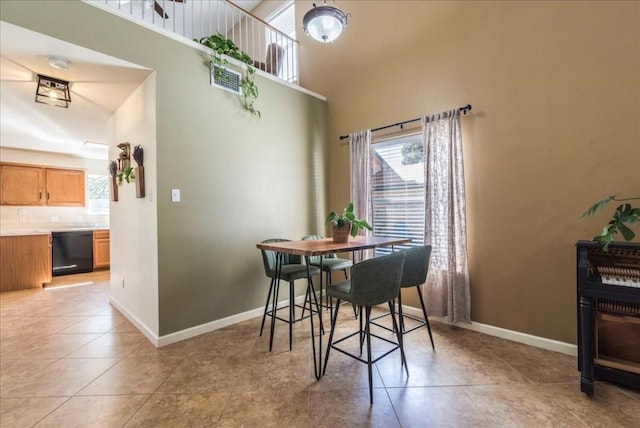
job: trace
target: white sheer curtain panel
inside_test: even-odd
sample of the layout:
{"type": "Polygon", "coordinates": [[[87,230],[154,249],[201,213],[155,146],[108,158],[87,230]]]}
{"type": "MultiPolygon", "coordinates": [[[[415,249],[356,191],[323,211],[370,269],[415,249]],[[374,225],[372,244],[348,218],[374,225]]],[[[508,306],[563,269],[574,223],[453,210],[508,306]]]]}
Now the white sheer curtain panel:
{"type": "MultiPolygon", "coordinates": [[[[371,179],[370,158],[371,130],[364,130],[353,133],[349,135],[350,147],[350,157],[351,173],[350,177],[351,199],[354,203],[354,212],[357,218],[361,218],[365,219],[372,225],[371,179]]],[[[354,263],[371,257],[371,251],[365,251],[364,254],[354,253],[354,263]]],[[[364,229],[364,234],[371,234],[368,230],[364,229]]]]}
{"type": "Polygon", "coordinates": [[[423,295],[430,314],[446,317],[449,322],[470,322],[470,293],[467,257],[466,222],[466,205],[462,143],[459,108],[431,116],[422,118],[425,153],[425,177],[426,193],[425,216],[425,243],[432,245],[431,261],[427,280],[423,295]]]}

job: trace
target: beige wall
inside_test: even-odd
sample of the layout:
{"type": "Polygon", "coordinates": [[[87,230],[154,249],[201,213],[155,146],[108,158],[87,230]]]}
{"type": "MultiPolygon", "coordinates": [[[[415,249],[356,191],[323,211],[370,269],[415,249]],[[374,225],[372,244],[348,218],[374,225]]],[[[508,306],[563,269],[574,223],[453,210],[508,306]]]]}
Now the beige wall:
{"type": "Polygon", "coordinates": [[[153,241],[137,243],[135,234],[113,227],[112,234],[122,233],[135,247],[158,253],[158,296],[159,318],[158,332],[161,336],[261,307],[266,296],[268,284],[255,243],[273,237],[297,238],[316,231],[324,212],[324,144],[326,140],[326,101],[258,76],[256,80],[261,92],[255,106],[262,111],[262,120],[252,117],[240,107],[238,97],[210,85],[207,61],[198,47],[182,44],[78,1],[30,2],[0,2],[2,19],[154,70],[156,83],[156,135],[157,187],[154,193],[157,205],[157,249],[153,241]],[[169,196],[172,188],[181,189],[182,203],[172,203],[169,196]]]}
{"type": "MultiPolygon", "coordinates": [[[[349,198],[348,146],[337,137],[359,129],[372,128],[471,103],[473,114],[462,119],[468,203],[467,210],[473,321],[575,344],[575,241],[593,237],[608,220],[608,214],[581,221],[581,213],[594,202],[612,193],[640,196],[640,2],[489,2],[343,1],[337,6],[353,15],[344,35],[333,44],[323,45],[301,35],[301,85],[328,96],[328,206],[339,210],[349,198]]],[[[311,6],[309,1],[296,2],[298,22],[311,6]]]]}

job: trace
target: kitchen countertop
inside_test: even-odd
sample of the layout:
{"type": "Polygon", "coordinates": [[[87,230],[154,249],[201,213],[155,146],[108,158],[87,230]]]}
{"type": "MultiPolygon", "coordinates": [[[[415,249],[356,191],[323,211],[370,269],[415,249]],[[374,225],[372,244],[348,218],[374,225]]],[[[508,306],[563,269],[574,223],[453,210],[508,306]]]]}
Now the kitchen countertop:
{"type": "Polygon", "coordinates": [[[81,226],[77,227],[69,226],[62,226],[60,227],[49,227],[27,228],[8,228],[0,230],[0,236],[18,236],[41,235],[47,235],[53,232],[81,231],[102,230],[110,230],[109,226],[81,226]]]}

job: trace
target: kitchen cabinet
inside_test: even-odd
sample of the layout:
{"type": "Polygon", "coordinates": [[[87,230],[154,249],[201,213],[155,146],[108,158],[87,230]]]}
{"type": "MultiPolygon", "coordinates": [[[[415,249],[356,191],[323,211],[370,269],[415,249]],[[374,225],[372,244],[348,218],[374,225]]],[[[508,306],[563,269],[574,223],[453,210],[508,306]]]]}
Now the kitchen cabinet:
{"type": "Polygon", "coordinates": [[[12,236],[0,236],[0,292],[13,291],[32,288],[41,288],[43,284],[51,281],[52,274],[51,235],[47,234],[12,236]]]}
{"type": "Polygon", "coordinates": [[[52,168],[32,165],[10,164],[0,164],[0,205],[17,205],[24,206],[33,205],[68,206],[85,207],[85,174],[83,170],[79,170],[60,168],[52,168]]]}
{"type": "Polygon", "coordinates": [[[93,233],[93,268],[108,268],[110,265],[110,230],[95,230],[93,233]]]}
{"type": "Polygon", "coordinates": [[[85,175],[83,170],[74,170],[46,168],[45,171],[46,195],[47,195],[46,204],[50,206],[85,206],[85,175]]]}
{"type": "Polygon", "coordinates": [[[3,205],[42,205],[44,200],[43,198],[44,180],[44,170],[39,167],[34,167],[5,164],[0,165],[0,203],[3,205]]]}

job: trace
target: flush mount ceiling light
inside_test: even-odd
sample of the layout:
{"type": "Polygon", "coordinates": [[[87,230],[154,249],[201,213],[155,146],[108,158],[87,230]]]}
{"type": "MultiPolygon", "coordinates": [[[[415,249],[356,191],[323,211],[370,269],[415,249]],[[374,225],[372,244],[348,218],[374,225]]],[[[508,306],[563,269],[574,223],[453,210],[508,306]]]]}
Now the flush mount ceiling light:
{"type": "Polygon", "coordinates": [[[314,2],[313,8],[306,13],[303,18],[303,31],[314,39],[321,42],[326,43],[332,42],[339,37],[347,23],[347,15],[338,8],[331,6],[327,6],[325,1],[323,6],[317,6],[314,2]]]}
{"type": "Polygon", "coordinates": [[[84,143],[85,147],[91,147],[103,149],[107,149],[109,148],[108,143],[97,142],[88,140],[84,141],[84,143]]]}
{"type": "Polygon", "coordinates": [[[48,64],[53,67],[59,69],[66,70],[68,69],[70,65],[70,61],[67,59],[61,57],[51,56],[49,57],[48,58],[48,64]]]}
{"type": "Polygon", "coordinates": [[[68,108],[70,102],[71,102],[69,86],[69,82],[62,80],[38,74],[38,80],[35,99],[36,102],[66,108],[68,108]]]}

